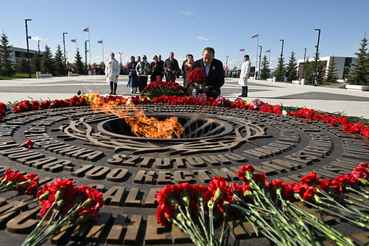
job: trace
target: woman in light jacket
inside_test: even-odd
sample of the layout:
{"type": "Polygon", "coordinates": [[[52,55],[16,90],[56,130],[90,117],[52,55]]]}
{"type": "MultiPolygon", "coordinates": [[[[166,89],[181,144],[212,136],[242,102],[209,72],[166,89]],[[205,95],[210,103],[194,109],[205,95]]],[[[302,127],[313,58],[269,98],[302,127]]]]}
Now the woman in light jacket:
{"type": "Polygon", "coordinates": [[[137,63],[136,70],[137,75],[139,78],[138,84],[139,88],[139,91],[142,92],[143,90],[147,85],[147,83],[149,72],[151,69],[151,67],[147,60],[146,54],[142,56],[142,61],[137,63]]]}

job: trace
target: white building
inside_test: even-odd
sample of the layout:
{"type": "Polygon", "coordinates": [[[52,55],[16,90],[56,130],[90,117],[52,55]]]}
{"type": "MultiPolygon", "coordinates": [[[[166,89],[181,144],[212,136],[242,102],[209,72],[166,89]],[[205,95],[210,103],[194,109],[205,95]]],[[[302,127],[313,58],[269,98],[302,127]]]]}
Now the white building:
{"type": "MultiPolygon", "coordinates": [[[[336,75],[339,79],[344,79],[345,76],[349,73],[350,63],[353,63],[353,57],[345,57],[333,56],[335,57],[336,69],[337,70],[336,75]]],[[[332,56],[329,56],[325,57],[320,57],[320,60],[326,75],[328,74],[326,72],[329,66],[332,59],[332,56]]],[[[302,78],[304,63],[304,59],[300,59],[296,62],[298,62],[298,76],[300,80],[302,78]]],[[[315,62],[314,58],[310,58],[308,62],[315,62]]]]}
{"type": "MultiPolygon", "coordinates": [[[[21,54],[21,52],[24,52],[26,56],[26,60],[27,58],[27,49],[15,47],[13,47],[11,48],[12,52],[11,55],[11,59],[14,65],[15,65],[20,58],[21,54]]],[[[44,56],[42,51],[30,50],[29,49],[30,56],[29,54],[30,60],[33,56],[35,52],[39,53],[40,57],[44,56]]]]}

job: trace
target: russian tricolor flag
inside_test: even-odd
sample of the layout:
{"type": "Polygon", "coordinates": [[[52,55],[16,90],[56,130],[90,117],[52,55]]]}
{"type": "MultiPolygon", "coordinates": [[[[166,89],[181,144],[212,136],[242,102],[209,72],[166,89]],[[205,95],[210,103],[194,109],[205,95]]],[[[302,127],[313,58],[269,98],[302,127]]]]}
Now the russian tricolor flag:
{"type": "Polygon", "coordinates": [[[76,39],[71,39],[71,42],[76,42],[76,39]]]}
{"type": "Polygon", "coordinates": [[[260,33],[257,33],[255,34],[250,38],[258,38],[259,34],[260,33]]]}
{"type": "Polygon", "coordinates": [[[103,40],[98,40],[97,42],[100,44],[104,43],[103,42],[103,40]]]}
{"type": "Polygon", "coordinates": [[[270,49],[265,52],[265,53],[269,53],[270,51],[270,49]]]}
{"type": "Polygon", "coordinates": [[[241,52],[242,52],[246,51],[243,49],[238,50],[241,52]]]}
{"type": "Polygon", "coordinates": [[[83,32],[89,32],[89,27],[87,27],[83,29],[83,32]]]}

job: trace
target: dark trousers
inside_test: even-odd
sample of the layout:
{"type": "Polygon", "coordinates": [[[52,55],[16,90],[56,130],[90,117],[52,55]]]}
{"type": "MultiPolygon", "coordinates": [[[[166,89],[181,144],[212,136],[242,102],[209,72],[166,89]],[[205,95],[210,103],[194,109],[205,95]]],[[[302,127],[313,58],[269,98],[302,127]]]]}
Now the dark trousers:
{"type": "Polygon", "coordinates": [[[143,76],[139,76],[139,91],[142,92],[147,85],[148,77],[143,76]]]}
{"type": "Polygon", "coordinates": [[[175,82],[176,78],[175,74],[171,72],[166,72],[165,74],[166,82],[175,82]]]}

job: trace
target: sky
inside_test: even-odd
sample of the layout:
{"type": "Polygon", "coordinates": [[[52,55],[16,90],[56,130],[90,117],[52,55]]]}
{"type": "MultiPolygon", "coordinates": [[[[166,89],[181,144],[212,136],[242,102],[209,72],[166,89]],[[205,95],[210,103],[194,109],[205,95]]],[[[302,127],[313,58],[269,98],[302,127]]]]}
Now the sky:
{"type": "Polygon", "coordinates": [[[195,60],[200,59],[204,47],[211,47],[215,48],[215,57],[225,63],[228,55],[228,66],[232,68],[242,63],[244,53],[239,50],[245,48],[245,54],[249,54],[253,67],[260,51],[257,47],[257,41],[262,48],[262,56],[267,55],[266,50],[270,49],[270,66],[274,68],[281,53],[282,43],[280,39],[284,40],[283,55],[287,63],[293,50],[297,59],[303,59],[307,47],[307,57],[313,58],[319,34],[315,29],[321,29],[319,49],[321,57],[328,56],[354,56],[365,33],[369,31],[369,0],[278,0],[252,0],[230,0],[226,1],[214,0],[167,0],[145,1],[109,0],[105,1],[89,0],[0,0],[2,8],[0,19],[0,29],[8,36],[10,44],[16,47],[26,48],[25,19],[32,19],[28,24],[28,33],[32,38],[29,42],[30,49],[38,50],[38,40],[40,40],[41,52],[47,43],[54,55],[58,44],[63,51],[63,32],[67,32],[65,42],[68,60],[74,62],[77,46],[84,60],[84,42],[90,38],[91,46],[91,62],[100,63],[103,59],[102,47],[104,50],[104,61],[108,60],[110,52],[114,52],[118,61],[127,62],[131,55],[147,55],[150,61],[155,54],[161,54],[164,61],[172,50],[180,64],[188,53],[193,54],[195,60]],[[259,33],[259,40],[250,38],[254,33],[259,33]],[[89,27],[89,33],[82,33],[85,27],[89,27]],[[96,41],[103,39],[103,46],[96,41]],[[70,39],[77,39],[77,43],[72,43],[70,39]],[[124,52],[120,57],[119,52],[124,52]]]}

